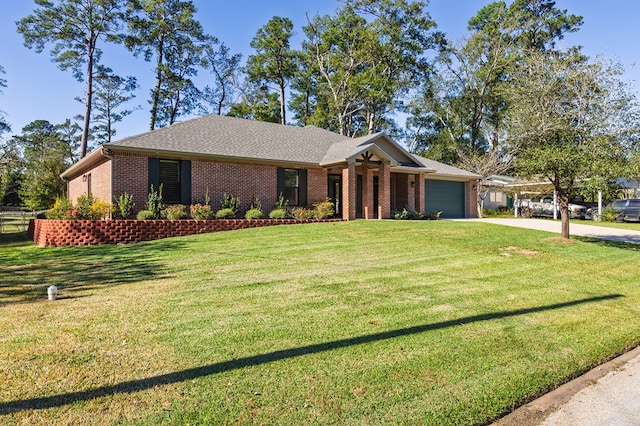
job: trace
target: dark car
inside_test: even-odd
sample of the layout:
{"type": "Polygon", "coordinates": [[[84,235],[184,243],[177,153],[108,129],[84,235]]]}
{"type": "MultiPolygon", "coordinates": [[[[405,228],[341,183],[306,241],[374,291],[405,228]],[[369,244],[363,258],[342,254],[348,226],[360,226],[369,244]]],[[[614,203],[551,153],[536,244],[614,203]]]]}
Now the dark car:
{"type": "Polygon", "coordinates": [[[624,199],[620,200],[617,200],[610,204],[617,216],[616,219],[618,221],[627,221],[640,222],[640,199],[624,199]]]}

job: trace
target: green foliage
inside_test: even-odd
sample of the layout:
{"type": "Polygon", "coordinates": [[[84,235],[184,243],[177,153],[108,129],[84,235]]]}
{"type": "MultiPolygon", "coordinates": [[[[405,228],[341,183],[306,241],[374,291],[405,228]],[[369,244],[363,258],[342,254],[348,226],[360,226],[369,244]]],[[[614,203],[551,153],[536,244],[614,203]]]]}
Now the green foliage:
{"type": "Polygon", "coordinates": [[[313,203],[314,218],[319,220],[331,217],[335,214],[334,207],[334,203],[328,198],[323,201],[320,201],[313,203]]]}
{"type": "Polygon", "coordinates": [[[272,210],[269,214],[269,218],[274,219],[284,219],[288,217],[288,212],[286,209],[278,208],[277,208],[272,210]]]}
{"type": "Polygon", "coordinates": [[[393,212],[392,215],[394,219],[399,220],[438,220],[442,213],[442,211],[432,212],[425,212],[423,213],[405,208],[400,212],[393,212]]]}
{"type": "Polygon", "coordinates": [[[240,206],[240,201],[239,197],[236,197],[231,194],[227,194],[225,191],[221,200],[221,209],[229,209],[233,212],[233,216],[236,216],[239,210],[240,206]]]}
{"type": "Polygon", "coordinates": [[[616,213],[611,205],[607,205],[607,206],[603,208],[599,218],[600,221],[607,222],[616,222],[619,216],[618,213],[616,213]]]}
{"type": "Polygon", "coordinates": [[[282,124],[286,124],[286,113],[285,90],[289,81],[294,75],[296,71],[296,54],[290,47],[290,39],[293,34],[293,24],[290,18],[274,16],[266,25],[258,30],[250,45],[255,50],[255,54],[248,56],[246,67],[248,81],[259,84],[264,83],[271,83],[276,85],[280,99],[280,119],[282,124]]]}
{"type": "Polygon", "coordinates": [[[142,210],[137,213],[136,219],[137,217],[137,220],[150,220],[157,219],[153,211],[147,210],[142,210]]]}
{"type": "Polygon", "coordinates": [[[248,210],[245,214],[245,218],[250,220],[253,219],[261,219],[264,215],[261,209],[255,208],[253,208],[248,210]]]}
{"type": "Polygon", "coordinates": [[[488,217],[486,218],[495,217],[513,217],[514,213],[513,209],[508,209],[504,207],[500,207],[497,209],[483,209],[483,217],[488,217]]]}
{"type": "Polygon", "coordinates": [[[75,77],[80,81],[84,80],[86,84],[84,120],[80,156],[85,157],[88,142],[92,103],[94,67],[101,55],[100,41],[113,40],[123,19],[122,10],[124,3],[119,0],[62,0],[57,2],[37,1],[40,8],[36,8],[33,13],[17,22],[17,31],[23,36],[25,45],[39,53],[43,51],[46,44],[52,44],[51,55],[61,70],[71,69],[75,77]]]}
{"type": "Polygon", "coordinates": [[[74,218],[72,214],[73,204],[65,197],[56,199],[54,206],[46,212],[45,218],[53,220],[69,220],[74,218]]]}
{"type": "Polygon", "coordinates": [[[256,197],[254,197],[254,198],[250,204],[249,208],[245,214],[245,218],[248,219],[259,219],[263,217],[264,215],[262,208],[261,201],[256,197]]]}
{"type": "Polygon", "coordinates": [[[170,0],[128,1],[129,6],[127,19],[128,33],[124,38],[124,45],[137,56],[142,55],[148,61],[155,57],[155,83],[151,91],[151,108],[150,129],[174,123],[179,115],[188,114],[196,108],[198,92],[192,80],[202,62],[204,48],[207,43],[215,41],[213,37],[205,35],[201,25],[195,18],[197,10],[192,1],[170,0]]]}
{"type": "Polygon", "coordinates": [[[208,220],[214,218],[214,213],[212,210],[210,205],[197,203],[190,206],[190,213],[192,218],[198,220],[208,220]]]}
{"type": "Polygon", "coordinates": [[[312,209],[301,207],[297,207],[293,209],[292,209],[290,214],[294,219],[299,220],[308,220],[315,219],[315,211],[312,209]]]}
{"type": "Polygon", "coordinates": [[[224,208],[219,210],[218,210],[215,215],[217,219],[231,219],[235,218],[237,213],[232,209],[230,208],[224,208]]]}
{"type": "Polygon", "coordinates": [[[126,192],[115,199],[114,206],[114,217],[122,219],[130,219],[133,215],[135,208],[135,203],[133,199],[133,195],[126,192]]]}
{"type": "Polygon", "coordinates": [[[78,219],[96,220],[101,218],[100,213],[96,211],[92,208],[96,201],[91,194],[85,194],[78,197],[76,203],[75,210],[77,214],[75,218],[78,219]]]}
{"type": "Polygon", "coordinates": [[[283,194],[281,191],[276,202],[274,206],[274,211],[275,209],[280,210],[286,210],[288,205],[288,200],[285,199],[283,194]]]}
{"type": "Polygon", "coordinates": [[[162,215],[162,211],[165,207],[163,203],[162,192],[163,186],[164,185],[160,184],[158,191],[155,191],[153,185],[151,185],[146,204],[146,210],[151,211],[154,219],[160,219],[162,215]]]}
{"type": "Polygon", "coordinates": [[[187,217],[186,206],[179,204],[174,205],[170,205],[166,207],[163,211],[163,216],[170,220],[177,220],[186,219],[187,217]]]}

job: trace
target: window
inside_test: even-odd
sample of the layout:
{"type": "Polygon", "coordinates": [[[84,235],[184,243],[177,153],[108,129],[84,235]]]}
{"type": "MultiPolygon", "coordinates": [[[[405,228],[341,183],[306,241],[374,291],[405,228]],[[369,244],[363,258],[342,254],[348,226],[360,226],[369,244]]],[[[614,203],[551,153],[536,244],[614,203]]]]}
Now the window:
{"type": "Polygon", "coordinates": [[[288,200],[288,205],[293,206],[306,206],[307,202],[307,190],[306,186],[307,174],[307,170],[303,169],[278,168],[278,195],[282,193],[285,199],[288,200]]]}
{"type": "Polygon", "coordinates": [[[149,189],[153,186],[154,190],[158,190],[162,183],[163,189],[163,201],[168,204],[182,204],[186,205],[191,204],[191,160],[174,160],[154,158],[150,157],[148,161],[148,179],[149,189]]]}
{"type": "Polygon", "coordinates": [[[284,169],[284,189],[283,193],[285,199],[289,200],[289,205],[299,205],[299,174],[298,170],[294,169],[284,169]]]}
{"type": "Polygon", "coordinates": [[[163,201],[169,204],[179,204],[181,199],[180,194],[180,162],[175,160],[160,160],[160,164],[159,185],[162,185],[162,193],[163,201]]]}
{"type": "Polygon", "coordinates": [[[496,203],[500,203],[504,202],[504,194],[501,192],[492,192],[494,191],[490,192],[490,202],[496,203]]]}

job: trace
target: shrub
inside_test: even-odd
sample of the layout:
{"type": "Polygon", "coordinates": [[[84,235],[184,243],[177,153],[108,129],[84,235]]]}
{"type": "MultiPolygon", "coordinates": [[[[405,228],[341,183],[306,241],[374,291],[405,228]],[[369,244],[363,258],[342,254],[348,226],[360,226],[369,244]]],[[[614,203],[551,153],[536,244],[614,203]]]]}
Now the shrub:
{"type": "Polygon", "coordinates": [[[300,207],[299,207],[292,209],[291,214],[295,219],[300,220],[306,220],[315,219],[316,212],[314,210],[306,208],[300,207]]]}
{"type": "Polygon", "coordinates": [[[274,210],[287,210],[288,202],[284,197],[283,193],[281,192],[274,206],[274,210]]]}
{"type": "Polygon", "coordinates": [[[217,211],[216,214],[216,218],[219,219],[231,219],[236,217],[236,213],[230,208],[224,208],[222,209],[217,211]]]}
{"type": "Polygon", "coordinates": [[[166,207],[163,211],[163,216],[170,220],[179,220],[187,218],[186,207],[180,204],[172,205],[166,207]]]}
{"type": "Polygon", "coordinates": [[[93,220],[101,218],[100,214],[91,209],[96,200],[89,194],[85,194],[78,197],[75,208],[76,209],[72,210],[72,215],[75,219],[84,220],[93,220]],[[76,212],[74,215],[74,210],[76,212]]]}
{"type": "Polygon", "coordinates": [[[405,208],[400,212],[393,212],[392,217],[397,220],[436,220],[440,218],[442,211],[421,213],[410,209],[405,208]]]}
{"type": "Polygon", "coordinates": [[[231,194],[227,194],[226,191],[223,195],[221,202],[221,210],[229,209],[233,211],[233,218],[237,215],[240,205],[240,201],[239,197],[236,197],[231,194]]]}
{"type": "Polygon", "coordinates": [[[105,201],[99,199],[95,200],[90,209],[92,213],[92,217],[95,219],[102,219],[109,218],[112,210],[112,204],[105,201]]]}
{"type": "Polygon", "coordinates": [[[260,219],[263,217],[263,213],[261,209],[253,208],[248,210],[245,214],[245,218],[250,220],[251,219],[260,219]]]}
{"type": "Polygon", "coordinates": [[[149,210],[142,210],[138,212],[136,217],[137,217],[138,220],[148,220],[155,219],[155,216],[153,212],[149,210]]]}
{"type": "Polygon", "coordinates": [[[333,216],[335,212],[334,209],[334,205],[332,201],[328,198],[323,201],[320,201],[313,203],[314,219],[322,219],[333,216]]]}
{"type": "Polygon", "coordinates": [[[114,203],[114,216],[118,218],[124,219],[128,219],[132,217],[135,208],[135,204],[133,200],[133,195],[125,192],[116,199],[114,203]]]}
{"type": "Polygon", "coordinates": [[[197,203],[190,206],[190,213],[192,218],[198,220],[208,220],[214,218],[214,213],[209,205],[197,203]]]}
{"type": "Polygon", "coordinates": [[[615,222],[618,217],[618,214],[616,213],[611,205],[609,205],[603,208],[600,216],[600,220],[604,222],[615,222]]]}
{"type": "Polygon", "coordinates": [[[153,219],[160,219],[162,210],[163,210],[164,206],[162,199],[162,191],[164,185],[160,184],[158,191],[155,191],[153,185],[151,185],[146,204],[146,210],[153,212],[153,219]]]}
{"type": "Polygon", "coordinates": [[[288,213],[286,209],[276,208],[269,213],[269,218],[274,219],[285,219],[288,215],[288,213]]]}
{"type": "Polygon", "coordinates": [[[46,213],[46,218],[54,220],[66,220],[73,219],[71,212],[73,210],[73,206],[71,202],[66,198],[58,198],[55,202],[53,207],[48,211],[46,213]]]}

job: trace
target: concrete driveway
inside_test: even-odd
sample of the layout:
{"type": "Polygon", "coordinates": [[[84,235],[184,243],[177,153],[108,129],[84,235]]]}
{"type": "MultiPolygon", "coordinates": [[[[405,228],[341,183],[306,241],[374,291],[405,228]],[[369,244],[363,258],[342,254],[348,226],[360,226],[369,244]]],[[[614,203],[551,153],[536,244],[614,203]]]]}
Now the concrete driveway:
{"type": "MultiPolygon", "coordinates": [[[[571,222],[570,227],[570,235],[604,239],[605,240],[640,244],[640,231],[603,227],[594,225],[571,222]]],[[[560,220],[516,218],[511,219],[505,218],[484,218],[482,219],[467,219],[473,221],[478,221],[508,226],[519,227],[538,230],[552,232],[557,234],[561,234],[561,224],[560,220]]]]}

